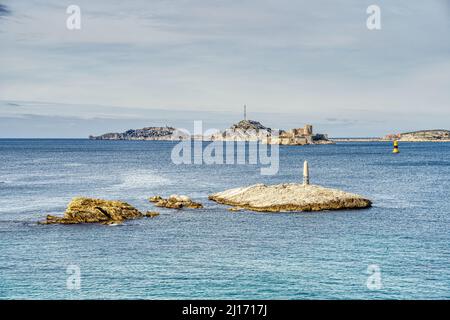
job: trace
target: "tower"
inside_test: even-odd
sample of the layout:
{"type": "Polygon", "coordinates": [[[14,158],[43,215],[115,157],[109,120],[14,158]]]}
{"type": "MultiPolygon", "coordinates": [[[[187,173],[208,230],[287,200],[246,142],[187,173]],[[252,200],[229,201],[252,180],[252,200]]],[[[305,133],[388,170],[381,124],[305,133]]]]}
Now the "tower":
{"type": "Polygon", "coordinates": [[[246,110],[246,106],[244,103],[244,120],[247,120],[247,114],[246,110]]]}
{"type": "Polygon", "coordinates": [[[304,162],[303,175],[303,185],[305,186],[310,184],[309,175],[309,168],[308,161],[305,160],[304,162]]]}
{"type": "Polygon", "coordinates": [[[305,124],[304,131],[304,135],[312,135],[313,133],[313,129],[312,125],[307,124],[306,126],[305,124]]]}

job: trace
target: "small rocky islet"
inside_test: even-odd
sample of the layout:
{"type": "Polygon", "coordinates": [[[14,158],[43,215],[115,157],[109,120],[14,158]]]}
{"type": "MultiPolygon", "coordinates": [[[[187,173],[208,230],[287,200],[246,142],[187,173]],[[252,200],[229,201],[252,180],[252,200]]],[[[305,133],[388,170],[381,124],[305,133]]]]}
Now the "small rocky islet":
{"type": "Polygon", "coordinates": [[[204,207],[201,203],[195,202],[190,198],[188,196],[182,195],[171,195],[169,198],[165,199],[160,196],[154,196],[150,198],[149,197],[149,201],[155,204],[155,206],[160,207],[171,209],[180,209],[184,208],[195,209],[200,209],[204,207]]]}
{"type": "Polygon", "coordinates": [[[39,223],[44,224],[69,224],[92,223],[98,223],[107,224],[120,223],[125,220],[141,218],[145,215],[127,202],[96,199],[81,197],[75,197],[69,204],[65,212],[63,217],[47,215],[46,220],[39,223]]]}
{"type": "Polygon", "coordinates": [[[326,188],[315,185],[292,183],[284,183],[286,184],[270,185],[258,184],[250,186],[231,189],[210,195],[209,199],[218,203],[231,206],[230,211],[249,210],[259,212],[317,211],[332,210],[357,209],[367,208],[373,205],[371,201],[359,195],[335,189],[326,188]]]}

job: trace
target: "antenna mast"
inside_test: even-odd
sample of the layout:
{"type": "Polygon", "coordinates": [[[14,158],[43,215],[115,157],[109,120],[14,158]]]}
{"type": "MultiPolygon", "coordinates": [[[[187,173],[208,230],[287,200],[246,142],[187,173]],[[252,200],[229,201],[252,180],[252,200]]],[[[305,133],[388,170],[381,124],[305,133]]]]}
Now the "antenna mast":
{"type": "Polygon", "coordinates": [[[247,114],[246,110],[246,106],[244,103],[244,120],[247,120],[247,114]]]}

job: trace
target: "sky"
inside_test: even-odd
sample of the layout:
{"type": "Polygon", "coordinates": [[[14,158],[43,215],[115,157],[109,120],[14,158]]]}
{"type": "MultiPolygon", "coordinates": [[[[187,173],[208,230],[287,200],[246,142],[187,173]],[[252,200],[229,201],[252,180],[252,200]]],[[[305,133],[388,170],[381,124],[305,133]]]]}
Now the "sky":
{"type": "Polygon", "coordinates": [[[450,128],[450,0],[411,1],[405,0],[388,1],[362,0],[331,1],[271,0],[99,0],[95,1],[75,0],[0,0],[0,138],[26,138],[39,137],[72,138],[164,124],[190,129],[194,120],[204,120],[204,127],[223,129],[242,118],[242,106],[246,103],[249,117],[273,128],[289,129],[311,123],[315,130],[336,137],[382,136],[386,134],[425,129],[450,128]],[[377,4],[381,10],[381,30],[369,30],[366,25],[368,5],[377,4]],[[66,26],[68,5],[78,5],[81,10],[81,30],[69,30],[66,26]]]}

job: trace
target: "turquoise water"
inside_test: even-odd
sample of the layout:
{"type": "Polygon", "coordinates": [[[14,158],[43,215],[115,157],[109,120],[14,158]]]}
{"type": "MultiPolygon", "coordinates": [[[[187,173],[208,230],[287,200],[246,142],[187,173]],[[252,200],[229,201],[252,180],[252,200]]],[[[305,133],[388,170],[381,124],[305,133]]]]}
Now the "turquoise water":
{"type": "Polygon", "coordinates": [[[450,144],[406,143],[400,145],[401,154],[391,154],[391,145],[386,143],[345,143],[327,146],[282,147],[280,151],[280,172],[274,176],[261,176],[258,165],[175,165],[169,160],[173,142],[61,140],[0,140],[0,298],[53,299],[113,299],[117,298],[172,299],[192,298],[257,299],[324,299],[371,298],[415,299],[450,298],[450,144]],[[373,200],[374,207],[366,210],[313,213],[269,214],[227,211],[225,207],[208,201],[207,194],[233,187],[261,182],[272,183],[299,181],[303,160],[309,160],[312,183],[338,188],[365,195],[373,200]],[[173,193],[186,194],[205,204],[205,209],[179,212],[163,210],[158,218],[134,220],[115,227],[98,225],[42,226],[35,223],[49,213],[62,213],[72,197],[79,195],[124,200],[142,210],[152,210],[152,205],[145,200],[155,194],[167,196],[173,193]],[[382,287],[373,291],[366,286],[368,266],[374,264],[379,267],[382,287]],[[68,265],[78,265],[81,275],[80,290],[67,289],[68,265]]]}

